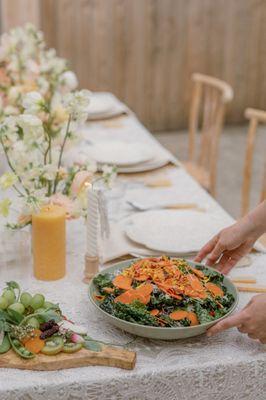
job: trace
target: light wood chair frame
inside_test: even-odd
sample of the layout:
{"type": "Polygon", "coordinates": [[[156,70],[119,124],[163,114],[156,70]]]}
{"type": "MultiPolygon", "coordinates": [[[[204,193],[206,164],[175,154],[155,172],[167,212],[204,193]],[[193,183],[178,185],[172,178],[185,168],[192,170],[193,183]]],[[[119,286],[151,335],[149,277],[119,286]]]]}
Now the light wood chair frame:
{"type": "MultiPolygon", "coordinates": [[[[249,125],[247,137],[246,152],[244,164],[243,175],[242,198],[242,216],[248,213],[250,206],[250,196],[252,176],[252,170],[254,154],[256,134],[259,123],[266,124],[266,111],[251,108],[247,108],[244,115],[249,121],[249,125]]],[[[262,185],[262,189],[260,197],[260,201],[266,200],[266,164],[264,159],[264,168],[262,185]]]]}
{"type": "Polygon", "coordinates": [[[208,189],[213,196],[215,196],[216,189],[217,167],[217,163],[219,143],[219,138],[223,125],[225,109],[225,104],[230,102],[233,98],[233,90],[230,85],[223,81],[214,77],[198,73],[194,73],[192,76],[193,85],[192,100],[189,118],[189,162],[197,164],[201,167],[207,162],[206,170],[209,175],[209,187],[208,189]],[[200,152],[197,162],[196,159],[196,135],[199,129],[199,122],[203,93],[204,90],[206,93],[206,98],[203,104],[203,119],[201,131],[201,139],[200,152]]]}

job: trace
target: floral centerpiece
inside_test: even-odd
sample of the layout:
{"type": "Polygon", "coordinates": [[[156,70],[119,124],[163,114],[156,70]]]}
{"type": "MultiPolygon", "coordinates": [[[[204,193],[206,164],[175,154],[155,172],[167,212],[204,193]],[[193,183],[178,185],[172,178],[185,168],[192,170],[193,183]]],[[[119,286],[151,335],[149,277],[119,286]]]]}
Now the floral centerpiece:
{"type": "MultiPolygon", "coordinates": [[[[33,26],[28,24],[23,28],[17,28],[1,36],[0,53],[0,146],[5,157],[9,168],[0,178],[0,186],[2,190],[7,190],[7,194],[0,202],[0,214],[5,217],[10,216],[10,210],[15,206],[19,215],[14,221],[7,223],[11,228],[20,228],[30,223],[32,212],[45,203],[52,203],[61,205],[65,207],[69,218],[74,218],[86,214],[86,182],[91,181],[95,170],[95,163],[79,166],[75,165],[67,168],[62,165],[64,150],[78,139],[78,126],[86,121],[90,99],[90,92],[86,90],[76,91],[78,83],[76,76],[68,67],[66,60],[57,56],[54,49],[47,49],[41,32],[37,31],[33,26]],[[11,204],[14,197],[10,193],[10,187],[16,192],[15,204],[11,204]]],[[[113,168],[107,168],[104,174],[104,179],[110,178],[113,173],[113,168]]]]}

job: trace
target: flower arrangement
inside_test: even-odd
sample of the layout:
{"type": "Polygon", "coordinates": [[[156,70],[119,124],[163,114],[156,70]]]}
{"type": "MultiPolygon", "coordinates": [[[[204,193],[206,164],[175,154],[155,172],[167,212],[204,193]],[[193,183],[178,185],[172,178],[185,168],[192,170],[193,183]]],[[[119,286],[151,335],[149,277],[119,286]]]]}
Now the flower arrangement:
{"type": "MultiPolygon", "coordinates": [[[[1,36],[0,51],[0,147],[6,159],[9,169],[0,178],[0,188],[10,194],[0,200],[0,214],[5,217],[9,217],[12,206],[12,196],[9,189],[12,188],[18,195],[15,200],[20,216],[13,222],[7,225],[13,228],[20,228],[30,223],[32,212],[45,203],[55,203],[65,207],[69,218],[74,218],[86,214],[86,183],[91,181],[96,169],[93,163],[81,166],[75,165],[66,169],[62,164],[64,150],[78,139],[78,126],[86,121],[90,99],[90,92],[86,90],[76,91],[78,83],[76,76],[69,68],[66,60],[57,56],[54,49],[47,49],[41,32],[36,30],[32,25],[27,24],[24,28],[17,28],[1,36]]],[[[107,169],[103,177],[107,181],[112,177],[114,169],[107,169]]]]}

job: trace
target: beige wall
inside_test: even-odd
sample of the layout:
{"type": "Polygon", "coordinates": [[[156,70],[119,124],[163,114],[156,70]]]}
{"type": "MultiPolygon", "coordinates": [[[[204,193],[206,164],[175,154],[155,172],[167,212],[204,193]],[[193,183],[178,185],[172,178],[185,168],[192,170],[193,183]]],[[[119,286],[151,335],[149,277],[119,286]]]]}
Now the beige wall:
{"type": "Polygon", "coordinates": [[[2,23],[5,28],[25,20],[24,3],[31,19],[35,18],[44,31],[49,45],[55,47],[61,55],[69,58],[74,69],[78,74],[81,86],[96,90],[106,90],[111,91],[128,104],[150,128],[157,130],[169,130],[186,126],[190,93],[190,74],[196,71],[213,75],[226,80],[232,85],[235,92],[235,98],[228,111],[228,122],[242,122],[244,108],[248,106],[266,109],[266,0],[2,0],[2,23]],[[13,8],[12,13],[3,11],[3,7],[13,8]],[[13,22],[5,21],[13,14],[13,22]]]}

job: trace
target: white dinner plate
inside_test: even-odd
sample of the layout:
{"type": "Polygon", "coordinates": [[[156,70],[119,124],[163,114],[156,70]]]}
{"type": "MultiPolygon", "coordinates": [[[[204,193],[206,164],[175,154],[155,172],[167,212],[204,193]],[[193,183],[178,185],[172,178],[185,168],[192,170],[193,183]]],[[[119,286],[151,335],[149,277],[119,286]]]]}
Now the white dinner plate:
{"type": "Polygon", "coordinates": [[[122,141],[114,140],[110,141],[104,141],[96,143],[92,145],[89,151],[91,155],[95,161],[101,164],[114,164],[118,166],[124,166],[137,165],[135,164],[146,162],[152,159],[154,155],[154,151],[147,144],[139,143],[127,143],[122,141]]]}
{"type": "Polygon", "coordinates": [[[155,155],[157,156],[152,159],[147,161],[148,162],[143,162],[129,166],[122,166],[118,167],[118,172],[121,173],[128,173],[126,174],[134,173],[151,171],[162,167],[166,165],[171,161],[164,156],[155,155]]]}
{"type": "Polygon", "coordinates": [[[228,225],[228,221],[209,213],[200,212],[192,210],[154,210],[150,211],[141,212],[129,218],[127,226],[125,228],[125,232],[128,237],[135,242],[143,245],[150,249],[165,253],[169,253],[173,255],[177,255],[197,252],[221,229],[228,225]]]}
{"type": "Polygon", "coordinates": [[[110,114],[114,108],[114,103],[111,98],[103,96],[100,96],[96,94],[91,96],[88,112],[89,117],[94,117],[103,116],[106,114],[110,114]]]}

